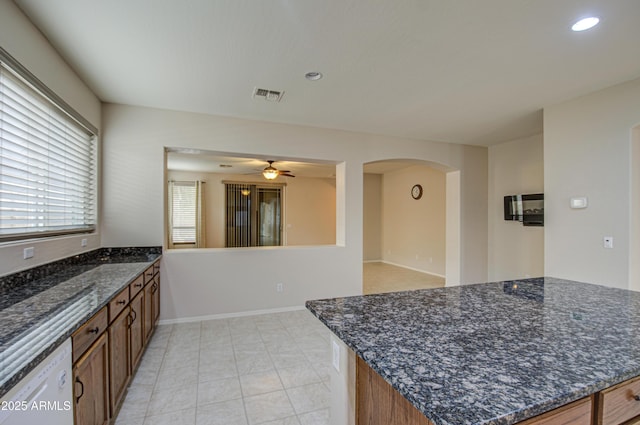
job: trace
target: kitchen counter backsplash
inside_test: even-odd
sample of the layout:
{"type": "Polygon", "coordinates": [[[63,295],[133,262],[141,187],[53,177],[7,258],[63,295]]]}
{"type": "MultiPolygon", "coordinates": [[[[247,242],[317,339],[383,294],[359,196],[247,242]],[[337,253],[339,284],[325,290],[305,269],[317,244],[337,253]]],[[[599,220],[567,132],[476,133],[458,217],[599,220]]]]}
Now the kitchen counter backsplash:
{"type": "Polygon", "coordinates": [[[139,248],[102,248],[0,278],[0,374],[0,397],[7,393],[12,387],[95,313],[162,255],[162,247],[143,247],[139,248]]]}
{"type": "Polygon", "coordinates": [[[0,311],[12,305],[48,289],[75,276],[82,274],[102,264],[142,262],[148,262],[162,254],[162,247],[135,247],[101,248],[49,263],[5,276],[0,277],[0,311]]]}

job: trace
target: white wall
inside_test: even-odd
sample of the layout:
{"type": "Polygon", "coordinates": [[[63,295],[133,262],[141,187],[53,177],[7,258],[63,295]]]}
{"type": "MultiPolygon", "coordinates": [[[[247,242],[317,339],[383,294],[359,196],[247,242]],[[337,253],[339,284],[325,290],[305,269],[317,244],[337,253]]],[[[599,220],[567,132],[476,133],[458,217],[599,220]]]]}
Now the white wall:
{"type": "Polygon", "coordinates": [[[363,177],[363,261],[378,261],[382,260],[382,174],[377,174],[365,173],[363,177]]]}
{"type": "Polygon", "coordinates": [[[543,140],[541,135],[517,140],[489,147],[489,203],[488,207],[489,221],[489,281],[544,276],[544,227],[523,226],[521,222],[504,220],[503,200],[505,195],[543,193],[544,186],[543,140]]]}
{"type": "Polygon", "coordinates": [[[446,173],[430,167],[417,165],[383,174],[383,258],[386,262],[437,275],[444,276],[446,272],[446,215],[446,173]],[[411,197],[411,188],[416,184],[422,184],[424,194],[417,201],[411,197]]]}
{"type": "Polygon", "coordinates": [[[639,259],[630,257],[630,218],[631,170],[630,149],[633,129],[640,121],[640,79],[638,79],[544,109],[545,217],[545,274],[556,277],[565,278],[623,288],[638,288],[638,282],[629,283],[629,263],[639,259]],[[570,197],[588,197],[588,208],[579,210],[569,209],[570,197]],[[603,236],[614,236],[614,249],[603,249],[603,236]]]}
{"type": "MultiPolygon", "coordinates": [[[[100,130],[101,105],[98,99],[66,64],[43,36],[11,1],[0,1],[0,45],[5,50],[79,113],[100,130]]],[[[43,264],[98,247],[100,246],[100,234],[96,233],[91,235],[64,237],[26,243],[10,243],[0,245],[0,275],[4,275],[43,264]],[[34,258],[23,260],[24,247],[34,247],[34,258]],[[79,245],[82,238],[88,238],[88,245],[85,249],[79,245]]]]}
{"type": "Polygon", "coordinates": [[[436,162],[461,171],[461,241],[461,282],[479,282],[487,279],[487,148],[386,137],[358,133],[270,123],[213,116],[108,104],[103,106],[104,144],[104,199],[103,242],[105,246],[157,245],[163,242],[164,204],[164,146],[193,148],[252,155],[337,162],[336,190],[337,194],[336,246],[294,247],[223,250],[178,250],[165,253],[163,264],[163,320],[303,305],[306,299],[356,294],[361,293],[362,277],[363,163],[387,159],[410,158],[436,162]],[[284,283],[285,291],[279,294],[274,290],[277,282],[284,283]]]}
{"type": "Polygon", "coordinates": [[[630,242],[629,265],[629,288],[640,292],[640,125],[634,128],[632,136],[631,163],[632,180],[630,193],[631,203],[630,242]]]}

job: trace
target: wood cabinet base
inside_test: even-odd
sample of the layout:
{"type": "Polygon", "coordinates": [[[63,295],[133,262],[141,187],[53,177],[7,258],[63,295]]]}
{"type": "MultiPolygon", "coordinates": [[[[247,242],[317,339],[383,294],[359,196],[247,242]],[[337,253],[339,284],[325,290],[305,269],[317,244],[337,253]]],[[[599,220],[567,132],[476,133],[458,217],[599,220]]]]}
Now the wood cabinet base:
{"type": "MultiPolygon", "coordinates": [[[[356,357],[356,425],[434,425],[429,420],[376,372],[367,365],[361,358],[356,357]]],[[[592,410],[594,396],[592,395],[520,423],[517,425],[588,425],[592,423],[592,410]]]]}
{"type": "Polygon", "coordinates": [[[367,365],[361,358],[357,356],[356,375],[356,425],[434,425],[428,419],[404,398],[399,392],[394,389],[376,372],[367,365]]]}

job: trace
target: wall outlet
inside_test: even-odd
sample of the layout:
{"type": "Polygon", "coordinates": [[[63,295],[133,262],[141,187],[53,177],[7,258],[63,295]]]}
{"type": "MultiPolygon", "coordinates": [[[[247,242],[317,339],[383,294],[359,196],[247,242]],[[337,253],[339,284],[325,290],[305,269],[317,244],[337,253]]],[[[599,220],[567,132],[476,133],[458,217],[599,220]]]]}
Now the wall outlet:
{"type": "Polygon", "coordinates": [[[84,239],[81,239],[81,247],[87,247],[88,243],[87,239],[86,238],[82,238],[84,239]]]}
{"type": "Polygon", "coordinates": [[[611,249],[613,248],[613,237],[609,236],[605,236],[603,239],[603,244],[604,248],[611,249]]]}
{"type": "Polygon", "coordinates": [[[283,287],[283,283],[277,283],[276,286],[276,290],[278,293],[282,293],[284,288],[283,287]]]}
{"type": "Polygon", "coordinates": [[[26,259],[32,258],[34,255],[34,247],[27,247],[29,248],[24,248],[23,254],[23,258],[26,259]]]}
{"type": "Polygon", "coordinates": [[[336,341],[332,341],[332,364],[334,368],[337,372],[340,372],[340,347],[336,341]]]}

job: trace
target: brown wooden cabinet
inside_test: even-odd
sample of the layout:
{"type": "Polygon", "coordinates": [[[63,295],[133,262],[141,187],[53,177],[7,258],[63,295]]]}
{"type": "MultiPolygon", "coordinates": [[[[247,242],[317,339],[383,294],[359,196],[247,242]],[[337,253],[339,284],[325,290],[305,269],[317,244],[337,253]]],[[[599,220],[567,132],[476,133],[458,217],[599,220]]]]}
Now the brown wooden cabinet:
{"type": "Polygon", "coordinates": [[[84,324],[72,335],[74,371],[75,425],[106,425],[115,417],[126,394],[127,387],[141,358],[159,317],[159,261],[148,268],[110,300],[107,307],[103,308],[84,324]]]}
{"type": "MultiPolygon", "coordinates": [[[[160,274],[156,272],[152,286],[152,320],[154,328],[158,322],[160,314],[160,274]]],[[[159,267],[157,270],[159,271],[159,267]]]]}
{"type": "Polygon", "coordinates": [[[590,425],[592,420],[592,416],[593,396],[589,396],[558,408],[525,421],[517,423],[519,425],[590,425]]]}
{"type": "Polygon", "coordinates": [[[130,373],[133,373],[137,367],[142,355],[145,343],[143,328],[144,316],[144,291],[140,291],[131,301],[130,306],[130,319],[129,324],[130,346],[130,373]]]}
{"type": "Polygon", "coordinates": [[[597,408],[596,425],[616,425],[629,422],[640,423],[640,377],[628,380],[599,392],[597,396],[597,408]]]}
{"type": "Polygon", "coordinates": [[[75,412],[75,425],[105,425],[109,423],[110,416],[109,403],[109,393],[108,340],[104,331],[84,353],[75,364],[73,369],[75,412]]]}
{"type": "Polygon", "coordinates": [[[111,411],[116,413],[125,393],[130,379],[129,329],[130,315],[128,305],[113,322],[109,325],[109,343],[110,389],[110,403],[111,411]]]}
{"type": "Polygon", "coordinates": [[[149,282],[151,283],[146,284],[144,290],[144,306],[143,310],[144,314],[143,328],[144,336],[144,343],[146,344],[149,340],[151,336],[154,329],[153,312],[153,282],[149,282]]]}

